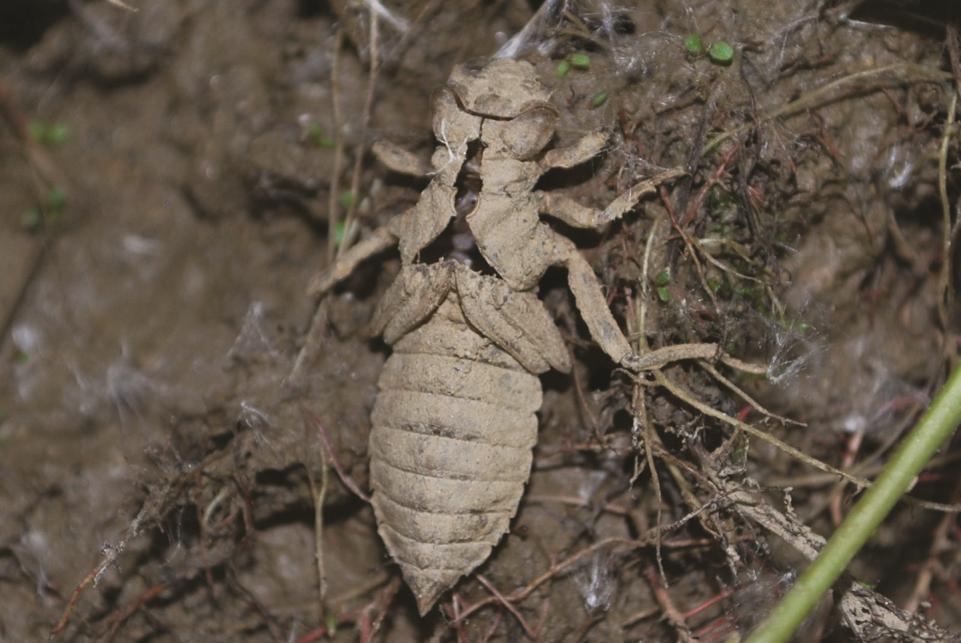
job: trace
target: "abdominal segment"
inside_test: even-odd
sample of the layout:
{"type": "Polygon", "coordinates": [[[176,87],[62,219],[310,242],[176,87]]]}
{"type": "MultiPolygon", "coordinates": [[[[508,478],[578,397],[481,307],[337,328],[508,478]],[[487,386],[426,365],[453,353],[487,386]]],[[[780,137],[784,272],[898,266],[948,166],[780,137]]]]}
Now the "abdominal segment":
{"type": "Polygon", "coordinates": [[[370,440],[372,499],[380,534],[415,594],[422,614],[431,608],[441,594],[487,559],[492,549],[509,528],[530,473],[537,428],[536,412],[542,400],[540,381],[506,353],[464,323],[449,300],[422,325],[398,340],[381,376],[377,401],[372,414],[372,431],[370,440]]]}

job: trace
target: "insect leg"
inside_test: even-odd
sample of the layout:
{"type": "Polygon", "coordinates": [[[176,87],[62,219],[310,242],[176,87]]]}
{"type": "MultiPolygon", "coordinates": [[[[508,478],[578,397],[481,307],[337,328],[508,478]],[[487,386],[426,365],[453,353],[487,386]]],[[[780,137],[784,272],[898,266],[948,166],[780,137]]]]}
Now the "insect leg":
{"type": "Polygon", "coordinates": [[[391,247],[397,243],[397,238],[386,226],[377,229],[369,236],[348,249],[330,266],[324,271],[313,278],[308,287],[308,294],[312,297],[319,297],[324,295],[339,282],[349,276],[361,262],[391,247]]]}
{"type": "Polygon", "coordinates": [[[639,199],[643,196],[654,192],[660,184],[686,174],[682,168],[672,168],[650,178],[637,183],[614,199],[604,210],[600,217],[602,223],[613,221],[632,209],[639,199]]]}
{"type": "Polygon", "coordinates": [[[539,164],[544,171],[556,168],[565,169],[575,167],[589,160],[602,152],[608,141],[608,136],[600,131],[587,134],[569,147],[554,149],[547,151],[539,164]]]}
{"type": "Polygon", "coordinates": [[[426,177],[431,171],[430,165],[412,153],[389,141],[378,141],[373,144],[372,149],[374,156],[386,167],[392,171],[415,177],[426,177]]]}
{"type": "Polygon", "coordinates": [[[600,284],[593,270],[571,241],[558,235],[556,239],[556,247],[555,264],[564,265],[568,272],[568,284],[575,298],[577,307],[591,335],[600,347],[615,363],[630,368],[636,357],[627,339],[619,327],[610,310],[600,284]]]}
{"type": "Polygon", "coordinates": [[[600,228],[607,223],[602,217],[602,211],[597,209],[586,206],[565,195],[556,193],[539,191],[534,193],[538,203],[538,210],[555,218],[572,227],[586,229],[600,228]]]}
{"type": "Polygon", "coordinates": [[[639,182],[617,197],[603,210],[594,209],[583,205],[565,195],[545,192],[536,192],[539,211],[554,217],[573,227],[582,228],[599,228],[622,216],[633,208],[637,201],[645,195],[654,192],[659,184],[684,174],[683,170],[676,168],[662,173],[652,178],[639,182]]]}

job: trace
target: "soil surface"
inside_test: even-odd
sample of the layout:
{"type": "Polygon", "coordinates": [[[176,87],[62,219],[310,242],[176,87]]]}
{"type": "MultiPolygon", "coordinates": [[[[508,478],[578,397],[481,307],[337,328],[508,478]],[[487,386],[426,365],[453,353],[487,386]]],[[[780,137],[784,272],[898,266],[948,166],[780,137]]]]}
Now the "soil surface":
{"type": "MultiPolygon", "coordinates": [[[[735,428],[732,419],[749,423],[833,467],[870,479],[937,390],[961,348],[955,251],[961,190],[956,102],[961,86],[961,41],[952,2],[726,0],[631,2],[212,0],[127,0],[136,12],[107,0],[8,0],[0,6],[0,600],[0,641],[85,641],[502,641],[737,640],[762,618],[858,497],[855,487],[735,428]],[[685,171],[600,233],[550,224],[575,241],[604,286],[607,302],[638,353],[677,345],[681,357],[635,379],[595,347],[560,270],[549,271],[537,290],[572,352],[572,374],[546,373],[532,477],[511,528],[487,561],[422,617],[378,535],[367,493],[369,416],[389,346],[364,332],[376,304],[401,267],[396,250],[369,259],[321,302],[307,295],[308,284],[334,257],[413,205],[427,182],[390,172],[370,154],[372,143],[389,140],[426,160],[433,149],[430,99],[460,61],[487,61],[498,52],[533,62],[560,117],[552,147],[564,146],[597,129],[611,136],[606,151],[594,161],[547,174],[538,185],[601,209],[631,185],[674,167],[685,171]],[[717,344],[713,357],[683,351],[692,344],[717,344]]],[[[800,640],[949,640],[961,634],[961,524],[955,515],[901,502],[799,635],[800,640]]],[[[921,500],[961,503],[957,439],[931,462],[911,492],[921,500]]],[[[476,188],[467,175],[459,189],[466,202],[476,188]]]]}

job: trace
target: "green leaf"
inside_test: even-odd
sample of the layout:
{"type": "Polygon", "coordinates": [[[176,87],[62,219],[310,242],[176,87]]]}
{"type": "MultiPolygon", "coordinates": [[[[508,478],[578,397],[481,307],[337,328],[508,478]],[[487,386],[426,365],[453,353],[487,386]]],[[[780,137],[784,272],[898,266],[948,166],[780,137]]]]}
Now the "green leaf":
{"type": "Polygon", "coordinates": [[[328,613],[325,619],[325,625],[329,636],[332,637],[337,633],[338,625],[338,620],[336,615],[332,613],[328,613]]]}
{"type": "Polygon", "coordinates": [[[730,63],[734,55],[733,47],[728,43],[724,41],[717,41],[711,45],[708,51],[708,54],[713,61],[722,64],[730,63]]]}
{"type": "Polygon", "coordinates": [[[346,229],[345,223],[342,220],[335,225],[334,237],[335,239],[335,247],[340,248],[344,241],[346,229]]]}
{"type": "Polygon", "coordinates": [[[35,141],[46,146],[55,146],[63,144],[68,140],[70,133],[69,126],[61,122],[50,124],[37,120],[28,123],[27,127],[27,131],[30,137],[35,141]]]}
{"type": "Polygon", "coordinates": [[[662,303],[669,303],[671,300],[671,294],[669,288],[666,286],[660,286],[656,290],[658,297],[662,303]]]}
{"type": "Polygon", "coordinates": [[[608,97],[608,93],[605,91],[601,91],[593,97],[591,103],[594,108],[600,107],[602,105],[607,101],[608,97]]]}
{"type": "Polygon", "coordinates": [[[67,200],[66,192],[59,187],[55,187],[48,193],[45,205],[45,213],[49,220],[54,223],[58,221],[62,216],[67,200]]]}
{"type": "Polygon", "coordinates": [[[571,64],[568,60],[564,60],[559,62],[555,69],[555,75],[560,78],[566,76],[570,72],[571,68],[571,64]]]}
{"type": "Polygon", "coordinates": [[[355,194],[351,191],[347,190],[342,192],[339,197],[339,202],[342,207],[346,209],[350,209],[354,205],[355,201],[355,194]]]}
{"type": "Polygon", "coordinates": [[[49,193],[47,199],[47,206],[53,210],[62,210],[66,203],[67,197],[63,189],[59,187],[53,187],[49,193]]]}
{"type": "Polygon", "coordinates": [[[58,122],[49,126],[46,131],[45,142],[50,145],[62,145],[68,140],[70,133],[69,127],[66,123],[58,122]]]}
{"type": "Polygon", "coordinates": [[[590,58],[588,54],[579,52],[570,55],[569,58],[570,63],[574,68],[584,70],[589,69],[590,65],[590,58]]]}
{"type": "Polygon", "coordinates": [[[808,332],[811,328],[810,323],[799,319],[792,319],[788,318],[780,320],[780,326],[786,331],[790,331],[797,332],[802,334],[808,332]]]}
{"type": "Polygon", "coordinates": [[[315,145],[324,149],[333,149],[336,145],[335,141],[327,135],[319,123],[313,122],[307,126],[307,135],[309,140],[315,145]]]}
{"type": "Polygon", "coordinates": [[[703,53],[703,43],[699,34],[690,34],[684,38],[683,43],[684,48],[689,54],[697,56],[703,53]]]}
{"type": "Polygon", "coordinates": [[[654,282],[656,286],[660,287],[667,286],[671,281],[671,276],[669,271],[665,270],[658,274],[655,278],[654,282]]]}

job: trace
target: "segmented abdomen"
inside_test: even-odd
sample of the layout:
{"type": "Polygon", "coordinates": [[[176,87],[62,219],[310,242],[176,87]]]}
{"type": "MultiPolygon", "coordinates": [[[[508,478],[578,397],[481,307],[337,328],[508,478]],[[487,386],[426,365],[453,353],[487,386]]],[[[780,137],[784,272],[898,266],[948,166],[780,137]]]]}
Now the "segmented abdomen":
{"type": "Polygon", "coordinates": [[[380,534],[416,596],[421,614],[429,610],[440,595],[489,557],[492,548],[508,530],[529,477],[537,429],[536,411],[541,407],[540,379],[524,370],[516,360],[465,324],[455,306],[449,300],[425,323],[397,341],[381,375],[378,396],[373,412],[370,440],[372,499],[380,534]]]}

